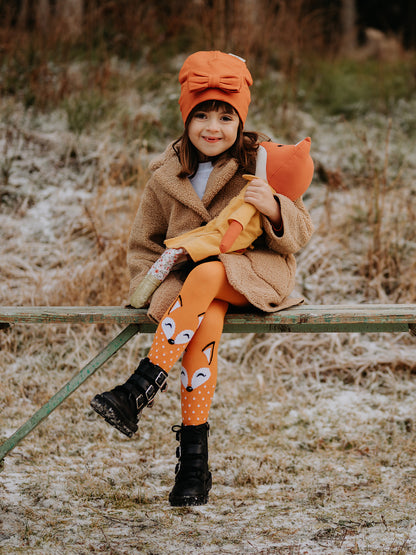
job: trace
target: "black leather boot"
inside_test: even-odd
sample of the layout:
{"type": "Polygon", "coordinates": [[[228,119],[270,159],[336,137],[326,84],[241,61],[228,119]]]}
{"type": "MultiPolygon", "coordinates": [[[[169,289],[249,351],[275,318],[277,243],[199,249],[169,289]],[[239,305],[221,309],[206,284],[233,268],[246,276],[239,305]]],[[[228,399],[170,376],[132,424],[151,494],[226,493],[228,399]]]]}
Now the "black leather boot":
{"type": "Polygon", "coordinates": [[[130,437],[139,429],[137,424],[140,418],[142,410],[151,403],[159,390],[165,387],[168,374],[160,367],[154,364],[146,357],[140,363],[138,367],[125,384],[117,386],[112,390],[95,396],[90,403],[93,409],[110,424],[129,437],[130,437]]]}
{"type": "Polygon", "coordinates": [[[171,429],[176,432],[176,439],[181,442],[176,454],[179,460],[175,470],[175,484],[169,496],[169,501],[172,506],[183,506],[202,505],[208,503],[208,493],[212,486],[212,476],[208,469],[208,446],[209,424],[205,423],[197,426],[175,426],[171,429]]]}

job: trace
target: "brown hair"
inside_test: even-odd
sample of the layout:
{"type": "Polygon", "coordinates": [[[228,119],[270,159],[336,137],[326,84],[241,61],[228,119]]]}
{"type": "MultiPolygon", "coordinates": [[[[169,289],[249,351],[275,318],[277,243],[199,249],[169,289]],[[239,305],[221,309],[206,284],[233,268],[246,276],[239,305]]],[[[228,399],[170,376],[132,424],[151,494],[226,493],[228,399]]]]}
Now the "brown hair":
{"type": "MultiPolygon", "coordinates": [[[[186,120],[184,132],[180,138],[173,144],[173,148],[178,157],[182,167],[178,177],[182,178],[193,176],[198,169],[199,159],[197,150],[189,139],[188,131],[189,125],[194,115],[198,111],[216,111],[223,110],[227,113],[237,114],[234,108],[229,104],[225,102],[216,100],[209,100],[197,105],[190,113],[186,120]]],[[[232,146],[226,151],[211,161],[215,163],[221,162],[233,158],[237,160],[239,167],[245,171],[252,171],[255,163],[258,146],[259,141],[269,140],[268,137],[259,134],[255,132],[247,132],[243,131],[243,125],[240,119],[236,140],[232,146]]]]}

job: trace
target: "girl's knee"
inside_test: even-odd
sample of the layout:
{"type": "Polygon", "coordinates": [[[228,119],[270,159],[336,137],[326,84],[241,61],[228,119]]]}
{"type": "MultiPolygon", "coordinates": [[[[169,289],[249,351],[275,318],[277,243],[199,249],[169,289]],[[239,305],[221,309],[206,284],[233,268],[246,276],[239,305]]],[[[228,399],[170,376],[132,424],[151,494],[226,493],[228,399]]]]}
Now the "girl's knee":
{"type": "Polygon", "coordinates": [[[210,261],[197,265],[190,273],[187,278],[187,281],[191,281],[196,283],[201,289],[207,285],[218,284],[222,283],[226,280],[226,276],[225,269],[221,261],[210,261]]]}
{"type": "Polygon", "coordinates": [[[214,299],[206,312],[204,317],[203,324],[210,327],[212,330],[218,328],[221,334],[223,326],[223,321],[229,305],[229,303],[218,299],[214,299]]]}

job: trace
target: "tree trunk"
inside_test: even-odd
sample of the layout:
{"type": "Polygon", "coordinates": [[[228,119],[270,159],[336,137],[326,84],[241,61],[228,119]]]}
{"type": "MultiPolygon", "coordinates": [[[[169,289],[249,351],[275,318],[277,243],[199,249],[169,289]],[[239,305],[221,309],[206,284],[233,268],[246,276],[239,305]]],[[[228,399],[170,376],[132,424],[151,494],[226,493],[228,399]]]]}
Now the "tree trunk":
{"type": "Polygon", "coordinates": [[[26,28],[28,20],[29,14],[29,4],[28,0],[22,0],[22,1],[20,5],[20,9],[18,13],[17,20],[18,27],[22,28],[26,28]]]}
{"type": "Polygon", "coordinates": [[[84,8],[84,4],[83,0],[58,0],[56,10],[56,14],[62,27],[62,32],[72,38],[76,38],[81,34],[82,28],[84,8]]]}
{"type": "Polygon", "coordinates": [[[38,0],[38,4],[36,8],[35,20],[36,22],[36,28],[40,30],[43,33],[47,33],[49,28],[50,22],[50,7],[49,0],[38,0]]]}
{"type": "Polygon", "coordinates": [[[356,47],[356,11],[355,0],[342,0],[341,11],[340,15],[342,32],[340,49],[341,48],[341,53],[348,54],[354,51],[356,47]]]}

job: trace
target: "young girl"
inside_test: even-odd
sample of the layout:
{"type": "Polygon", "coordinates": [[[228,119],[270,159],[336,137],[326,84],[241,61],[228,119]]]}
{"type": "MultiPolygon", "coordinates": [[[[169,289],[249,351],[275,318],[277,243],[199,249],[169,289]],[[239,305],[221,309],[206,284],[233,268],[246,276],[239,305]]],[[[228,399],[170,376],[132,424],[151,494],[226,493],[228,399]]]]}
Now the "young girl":
{"type": "MultiPolygon", "coordinates": [[[[165,244],[168,248],[152,266],[132,295],[129,301],[133,307],[140,308],[146,306],[152,295],[180,259],[191,258],[195,263],[212,256],[217,256],[222,253],[240,252],[249,248],[262,233],[262,219],[261,214],[254,205],[245,201],[246,186],[220,213],[206,224],[173,238],[165,240],[165,244]]],[[[283,194],[294,201],[301,197],[309,186],[312,180],[314,169],[313,161],[309,153],[311,141],[308,137],[294,145],[283,145],[269,140],[259,144],[257,150],[255,175],[242,175],[249,182],[259,177],[267,182],[274,192],[283,194]]]]}
{"type": "MultiPolygon", "coordinates": [[[[309,241],[313,228],[310,217],[301,199],[293,201],[281,194],[275,194],[263,179],[254,179],[248,187],[244,198],[261,212],[263,233],[255,242],[254,248],[242,253],[226,253],[196,264],[188,261],[170,273],[151,298],[148,314],[158,325],[149,353],[126,383],[94,397],[91,403],[94,410],[120,431],[130,437],[137,431],[137,424],[144,408],[152,403],[157,392],[165,387],[169,371],[182,354],[181,389],[182,425],[173,428],[180,443],[179,457],[174,486],[168,498],[172,506],[199,505],[207,503],[212,481],[208,465],[208,417],[217,377],[217,354],[225,315],[230,304],[238,307],[253,306],[265,312],[273,312],[298,303],[299,299],[288,299],[294,285],[296,263],[293,255],[309,241]]],[[[258,145],[261,139],[258,134],[243,131],[250,101],[251,76],[242,58],[216,51],[196,52],[186,59],[179,73],[181,92],[179,103],[185,127],[183,135],[151,166],[152,175],[147,185],[131,231],[128,254],[128,263],[131,275],[130,294],[134,291],[153,264],[164,251],[164,241],[196,228],[213,219],[246,184],[243,173],[254,173],[258,145]]]]}

